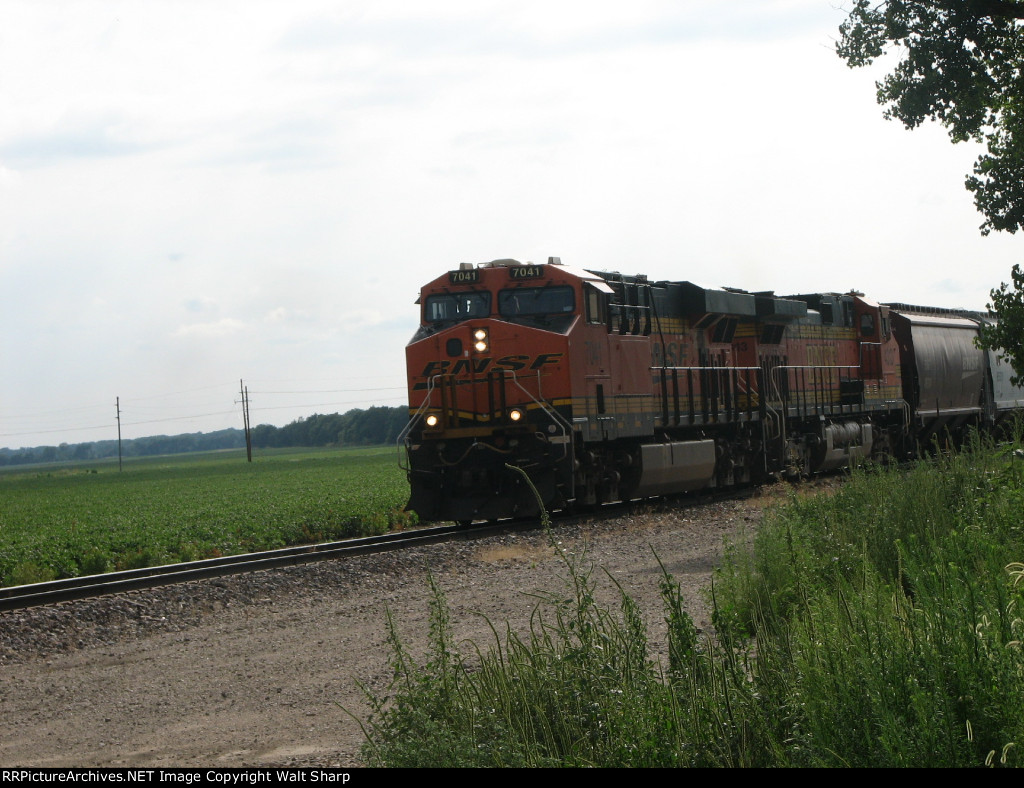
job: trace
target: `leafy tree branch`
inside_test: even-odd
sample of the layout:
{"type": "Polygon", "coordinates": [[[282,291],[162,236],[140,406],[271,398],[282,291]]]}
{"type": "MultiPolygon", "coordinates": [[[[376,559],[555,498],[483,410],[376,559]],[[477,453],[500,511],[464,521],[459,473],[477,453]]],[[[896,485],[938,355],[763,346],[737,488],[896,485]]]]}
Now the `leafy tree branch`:
{"type": "Polygon", "coordinates": [[[985,144],[988,152],[979,157],[965,183],[985,221],[979,229],[986,235],[993,230],[1013,232],[1024,225],[1024,34],[1024,0],[890,0],[880,3],[869,0],[857,0],[841,28],[836,53],[852,67],[867,66],[891,49],[901,53],[895,69],[876,84],[878,103],[883,106],[885,118],[898,120],[911,130],[929,118],[945,126],[953,142],[972,140],[985,144]]]}
{"type": "Polygon", "coordinates": [[[982,326],[981,333],[978,343],[979,347],[989,350],[1000,350],[1011,365],[1015,374],[1011,378],[1011,384],[1024,387],[1024,272],[1019,265],[1014,265],[1012,272],[1012,286],[1004,281],[998,289],[990,291],[992,301],[987,308],[999,315],[999,324],[982,326]]]}

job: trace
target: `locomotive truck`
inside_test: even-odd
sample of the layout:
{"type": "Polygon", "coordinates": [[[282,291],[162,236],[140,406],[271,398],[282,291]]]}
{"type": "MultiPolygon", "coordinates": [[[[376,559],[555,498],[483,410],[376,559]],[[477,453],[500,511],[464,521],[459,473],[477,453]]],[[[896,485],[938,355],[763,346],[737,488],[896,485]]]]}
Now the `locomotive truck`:
{"type": "Polygon", "coordinates": [[[860,292],[777,295],[730,288],[708,289],[686,281],[650,281],[647,277],[574,268],[551,256],[543,265],[505,259],[476,265],[463,263],[421,288],[421,323],[406,349],[410,419],[399,440],[411,490],[408,507],[423,520],[473,521],[536,515],[540,504],[550,510],[811,475],[867,459],[906,460],[937,441],[960,440],[968,429],[995,430],[1024,405],[1024,390],[1010,385],[1011,368],[996,354],[975,347],[980,324],[997,318],[984,313],[872,302],[860,292]]]}

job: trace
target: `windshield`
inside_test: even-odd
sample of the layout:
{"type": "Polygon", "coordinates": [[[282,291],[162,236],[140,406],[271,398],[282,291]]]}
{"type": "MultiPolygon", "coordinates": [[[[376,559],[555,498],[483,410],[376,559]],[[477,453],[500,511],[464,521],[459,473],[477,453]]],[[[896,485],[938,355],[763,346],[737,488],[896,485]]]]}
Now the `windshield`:
{"type": "Polygon", "coordinates": [[[501,290],[498,295],[499,311],[503,317],[510,317],[536,315],[562,315],[574,313],[574,295],[573,288],[569,286],[548,286],[533,288],[516,288],[501,290]]]}
{"type": "Polygon", "coordinates": [[[458,322],[473,318],[481,318],[490,316],[491,298],[491,293],[487,291],[468,291],[456,293],[428,296],[425,301],[424,310],[424,321],[429,323],[458,322]]]}

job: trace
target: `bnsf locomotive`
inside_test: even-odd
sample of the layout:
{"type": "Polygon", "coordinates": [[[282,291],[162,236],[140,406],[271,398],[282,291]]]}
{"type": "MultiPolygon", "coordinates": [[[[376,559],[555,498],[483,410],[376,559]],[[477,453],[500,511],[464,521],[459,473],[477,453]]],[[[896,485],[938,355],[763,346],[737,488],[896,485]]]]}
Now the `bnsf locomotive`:
{"type": "Polygon", "coordinates": [[[980,324],[993,315],[872,302],[858,292],[776,296],[770,292],[704,288],[686,281],[665,281],[571,268],[550,257],[545,265],[502,260],[450,270],[421,289],[421,326],[407,346],[410,421],[400,440],[412,493],[408,507],[425,520],[467,521],[532,515],[539,511],[534,487],[546,509],[558,509],[811,474],[844,466],[859,458],[904,459],[938,440],[958,439],[970,427],[993,429],[1024,404],[1024,391],[1009,384],[1012,369],[996,355],[974,346],[980,324]]]}

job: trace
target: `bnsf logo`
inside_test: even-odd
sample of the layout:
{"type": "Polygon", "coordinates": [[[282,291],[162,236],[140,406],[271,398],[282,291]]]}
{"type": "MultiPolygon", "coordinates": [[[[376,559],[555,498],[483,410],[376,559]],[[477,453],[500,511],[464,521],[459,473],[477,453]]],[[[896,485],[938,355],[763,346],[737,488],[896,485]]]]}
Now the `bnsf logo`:
{"type": "Polygon", "coordinates": [[[537,370],[547,365],[557,364],[564,354],[560,353],[548,353],[532,357],[525,355],[512,355],[503,357],[496,360],[490,357],[471,359],[432,361],[428,363],[421,374],[422,378],[442,374],[482,374],[492,369],[498,369],[516,371],[525,369],[537,370]]]}

